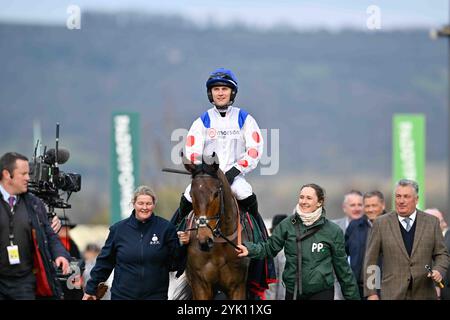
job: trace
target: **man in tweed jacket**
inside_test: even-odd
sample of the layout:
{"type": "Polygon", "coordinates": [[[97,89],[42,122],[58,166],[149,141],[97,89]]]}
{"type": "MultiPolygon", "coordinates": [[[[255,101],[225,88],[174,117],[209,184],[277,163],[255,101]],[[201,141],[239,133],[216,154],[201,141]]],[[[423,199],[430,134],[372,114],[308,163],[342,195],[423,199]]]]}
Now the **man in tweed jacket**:
{"type": "Polygon", "coordinates": [[[437,299],[435,287],[436,283],[442,280],[442,276],[445,275],[450,260],[439,225],[438,219],[415,208],[418,202],[418,186],[416,182],[402,178],[397,184],[395,190],[395,211],[375,219],[368,241],[364,266],[364,292],[369,300],[382,299],[390,300],[419,299],[437,299]],[[382,256],[381,279],[381,291],[380,298],[377,294],[374,268],[380,255],[382,256]],[[427,272],[425,265],[432,266],[432,273],[427,272]]]}

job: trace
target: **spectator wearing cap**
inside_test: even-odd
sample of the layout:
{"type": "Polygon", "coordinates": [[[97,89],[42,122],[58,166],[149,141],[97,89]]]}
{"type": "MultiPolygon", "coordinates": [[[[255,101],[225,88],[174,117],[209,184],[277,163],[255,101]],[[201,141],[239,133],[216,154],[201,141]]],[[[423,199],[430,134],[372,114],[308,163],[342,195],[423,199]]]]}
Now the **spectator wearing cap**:
{"type": "MultiPolygon", "coordinates": [[[[61,222],[61,228],[58,233],[58,235],[63,245],[69,253],[72,261],[81,261],[81,255],[78,246],[70,236],[70,230],[76,227],[76,224],[72,223],[67,216],[63,216],[59,218],[61,222]]],[[[66,278],[60,278],[60,282],[64,293],[64,300],[81,300],[83,296],[83,291],[81,288],[82,279],[81,278],[81,273],[76,274],[77,270],[71,270],[76,273],[66,278]]]]}
{"type": "Polygon", "coordinates": [[[58,231],[58,235],[63,245],[69,253],[72,258],[81,259],[81,255],[78,246],[70,236],[70,230],[76,227],[76,224],[72,223],[68,217],[64,216],[60,217],[59,218],[61,222],[61,228],[59,232],[58,231]]]}

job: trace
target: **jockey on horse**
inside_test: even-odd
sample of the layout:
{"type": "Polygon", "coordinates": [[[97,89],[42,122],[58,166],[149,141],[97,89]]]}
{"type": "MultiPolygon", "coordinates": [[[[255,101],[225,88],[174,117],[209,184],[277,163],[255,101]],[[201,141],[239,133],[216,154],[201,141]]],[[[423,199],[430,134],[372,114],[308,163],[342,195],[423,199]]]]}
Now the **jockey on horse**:
{"type": "MultiPolygon", "coordinates": [[[[220,169],[224,172],[235,196],[241,208],[262,222],[263,221],[258,212],[258,205],[256,196],[252,191],[251,185],[246,181],[244,176],[256,168],[263,152],[263,139],[257,123],[251,115],[242,109],[232,106],[238,91],[238,85],[237,80],[232,71],[223,68],[219,68],[210,75],[206,83],[208,100],[214,105],[194,121],[188,133],[186,141],[186,156],[192,163],[197,164],[202,162],[202,155],[210,155],[214,152],[218,155],[220,169]]],[[[191,185],[188,185],[180,201],[179,215],[176,220],[177,224],[192,211],[192,200],[190,194],[191,185]]]]}
{"type": "MultiPolygon", "coordinates": [[[[241,209],[253,217],[242,220],[254,221],[250,223],[261,240],[267,240],[268,234],[264,222],[258,211],[258,205],[256,196],[253,192],[251,186],[246,180],[244,176],[256,168],[263,153],[263,141],[260,129],[254,118],[247,112],[233,105],[238,91],[238,82],[232,71],[223,68],[219,68],[210,74],[206,82],[207,94],[209,100],[213,106],[194,121],[188,133],[186,141],[186,158],[194,164],[201,164],[203,160],[203,155],[211,155],[215,153],[218,159],[220,169],[224,172],[233,193],[241,209]]],[[[248,299],[264,299],[268,283],[276,281],[273,259],[253,260],[250,264],[248,278],[249,287],[248,294],[248,299]]],[[[190,194],[191,184],[189,184],[181,198],[179,208],[171,221],[178,226],[192,210],[192,199],[190,194]]],[[[178,274],[183,271],[179,270],[178,274]]]]}

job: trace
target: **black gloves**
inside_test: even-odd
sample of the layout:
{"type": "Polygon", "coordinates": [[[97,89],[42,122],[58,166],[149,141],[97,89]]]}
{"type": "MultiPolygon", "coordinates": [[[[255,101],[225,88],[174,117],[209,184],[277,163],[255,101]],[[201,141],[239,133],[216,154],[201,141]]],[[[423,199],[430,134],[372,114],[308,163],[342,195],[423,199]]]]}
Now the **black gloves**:
{"type": "Polygon", "coordinates": [[[228,170],[225,174],[226,177],[230,185],[232,184],[236,176],[238,176],[241,172],[236,167],[232,167],[232,168],[228,170]]]}

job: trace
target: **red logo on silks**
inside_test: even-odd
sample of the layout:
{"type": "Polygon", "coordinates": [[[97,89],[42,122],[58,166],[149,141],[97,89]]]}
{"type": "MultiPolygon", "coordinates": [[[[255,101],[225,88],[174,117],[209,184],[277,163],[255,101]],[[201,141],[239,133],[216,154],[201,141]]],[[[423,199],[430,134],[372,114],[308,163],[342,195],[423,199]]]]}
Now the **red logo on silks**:
{"type": "Polygon", "coordinates": [[[252,137],[255,142],[258,143],[260,142],[260,136],[258,132],[254,131],[252,134],[252,137]]]}
{"type": "Polygon", "coordinates": [[[210,128],[207,130],[207,134],[209,138],[213,139],[215,138],[217,134],[216,129],[212,128],[210,128]]]}

